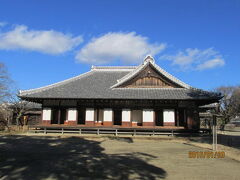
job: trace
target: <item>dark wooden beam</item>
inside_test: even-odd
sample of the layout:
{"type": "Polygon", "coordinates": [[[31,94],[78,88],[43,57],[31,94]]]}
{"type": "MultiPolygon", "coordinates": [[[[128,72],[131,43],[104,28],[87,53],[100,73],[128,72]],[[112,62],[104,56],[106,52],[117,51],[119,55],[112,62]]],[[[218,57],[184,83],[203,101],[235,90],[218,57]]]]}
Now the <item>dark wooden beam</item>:
{"type": "Polygon", "coordinates": [[[62,110],[58,109],[58,124],[60,124],[61,116],[61,111],[62,110]]]}
{"type": "Polygon", "coordinates": [[[61,100],[59,100],[58,107],[58,124],[61,124],[61,108],[60,110],[61,104],[61,100]]]}
{"type": "Polygon", "coordinates": [[[179,128],[179,111],[180,110],[176,109],[176,117],[177,125],[179,128]]]}

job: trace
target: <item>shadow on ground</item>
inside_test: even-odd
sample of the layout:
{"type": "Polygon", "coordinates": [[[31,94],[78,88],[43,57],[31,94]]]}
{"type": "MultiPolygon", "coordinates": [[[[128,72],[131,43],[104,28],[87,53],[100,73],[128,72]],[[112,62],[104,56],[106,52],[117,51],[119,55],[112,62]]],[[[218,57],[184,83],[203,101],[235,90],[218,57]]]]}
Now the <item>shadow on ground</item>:
{"type": "MultiPolygon", "coordinates": [[[[0,178],[5,179],[32,179],[36,180],[43,179],[105,179],[154,179],[165,178],[167,174],[163,169],[148,163],[144,158],[140,158],[136,153],[118,154],[110,155],[106,154],[98,141],[88,140],[78,137],[58,138],[60,137],[41,137],[37,136],[33,137],[23,136],[0,136],[0,178]]],[[[150,156],[147,154],[140,154],[143,156],[147,156],[151,158],[155,158],[154,156],[150,156]]]]}

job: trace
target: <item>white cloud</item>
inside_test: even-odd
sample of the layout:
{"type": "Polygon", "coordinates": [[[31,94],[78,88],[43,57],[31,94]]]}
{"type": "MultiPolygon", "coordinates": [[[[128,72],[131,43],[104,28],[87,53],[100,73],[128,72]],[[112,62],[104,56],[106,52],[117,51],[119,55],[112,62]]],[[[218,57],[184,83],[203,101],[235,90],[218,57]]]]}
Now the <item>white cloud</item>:
{"type": "Polygon", "coordinates": [[[76,46],[80,44],[83,40],[81,36],[73,37],[69,34],[64,34],[60,32],[52,30],[28,30],[28,27],[23,25],[19,25],[14,28],[14,29],[7,32],[1,33],[0,31],[0,49],[7,50],[12,50],[21,49],[40,52],[48,54],[60,54],[68,51],[73,49],[76,46]]]}
{"type": "Polygon", "coordinates": [[[166,44],[161,43],[161,44],[156,43],[154,44],[150,44],[147,37],[145,37],[138,35],[134,32],[126,33],[120,33],[122,32],[117,33],[111,32],[97,38],[94,38],[87,44],[77,53],[76,58],[78,61],[93,64],[97,64],[108,63],[115,60],[121,60],[127,63],[132,63],[141,62],[147,54],[155,55],[159,53],[166,48],[166,44]]]}
{"type": "Polygon", "coordinates": [[[184,51],[180,51],[175,55],[164,55],[159,58],[172,61],[172,64],[175,65],[179,66],[181,70],[190,70],[188,69],[195,70],[202,70],[214,68],[219,66],[223,66],[225,63],[225,62],[222,56],[219,52],[214,50],[213,48],[209,48],[204,50],[201,50],[196,48],[194,49],[189,48],[184,51]]]}
{"type": "Polygon", "coordinates": [[[5,26],[6,25],[8,24],[5,22],[0,22],[0,28],[5,26]]]}
{"type": "Polygon", "coordinates": [[[198,70],[210,69],[218,66],[224,66],[225,64],[224,60],[222,59],[214,59],[207,61],[202,64],[199,64],[197,67],[198,70]]]}

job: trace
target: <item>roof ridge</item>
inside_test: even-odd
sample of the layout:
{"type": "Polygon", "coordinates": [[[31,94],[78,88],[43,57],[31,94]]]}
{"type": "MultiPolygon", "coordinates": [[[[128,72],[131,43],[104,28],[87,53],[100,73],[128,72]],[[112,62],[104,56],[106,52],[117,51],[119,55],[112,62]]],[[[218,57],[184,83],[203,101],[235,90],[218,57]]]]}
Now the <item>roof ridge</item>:
{"type": "Polygon", "coordinates": [[[157,87],[146,87],[148,88],[143,87],[139,87],[129,88],[124,87],[122,88],[112,88],[112,90],[147,90],[145,89],[150,90],[154,90],[158,89],[159,91],[159,89],[164,90],[168,90],[172,91],[179,90],[190,90],[186,88],[171,88],[163,87],[165,88],[157,87]]]}
{"type": "Polygon", "coordinates": [[[187,89],[192,88],[191,86],[185,83],[169,73],[156,64],[155,65],[154,60],[153,58],[148,56],[144,61],[144,62],[137,67],[135,67],[137,68],[123,77],[117,80],[117,83],[112,86],[111,88],[114,88],[122,84],[138,73],[138,72],[146,66],[150,64],[155,68],[164,76],[174,82],[187,89]]]}
{"type": "Polygon", "coordinates": [[[27,95],[30,94],[43,91],[48,89],[52,89],[51,88],[59,86],[66,83],[71,82],[75,80],[77,80],[83,77],[84,77],[89,74],[93,72],[91,69],[90,71],[88,71],[84,73],[77,76],[75,76],[71,78],[55,83],[48,85],[38,88],[35,88],[27,90],[20,90],[19,92],[19,96],[27,95]]]}
{"type": "Polygon", "coordinates": [[[92,65],[91,70],[102,69],[127,69],[127,70],[131,69],[131,70],[136,68],[138,66],[93,66],[92,65]]]}

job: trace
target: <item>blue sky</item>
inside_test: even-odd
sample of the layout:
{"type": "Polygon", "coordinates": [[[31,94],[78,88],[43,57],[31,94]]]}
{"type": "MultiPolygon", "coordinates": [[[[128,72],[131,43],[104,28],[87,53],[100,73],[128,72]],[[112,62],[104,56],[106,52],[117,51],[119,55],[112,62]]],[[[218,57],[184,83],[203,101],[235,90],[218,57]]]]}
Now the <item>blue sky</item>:
{"type": "Polygon", "coordinates": [[[199,1],[181,0],[167,0],[133,0],[129,1],[95,0],[82,1],[64,0],[60,1],[54,0],[49,1],[45,0],[41,1],[2,0],[0,6],[0,61],[5,63],[12,78],[16,83],[18,89],[25,89],[36,88],[66,79],[88,71],[92,65],[139,65],[147,54],[153,54],[156,63],[183,81],[195,87],[210,90],[222,85],[239,85],[240,69],[240,1],[234,0],[203,0],[199,1]]]}

